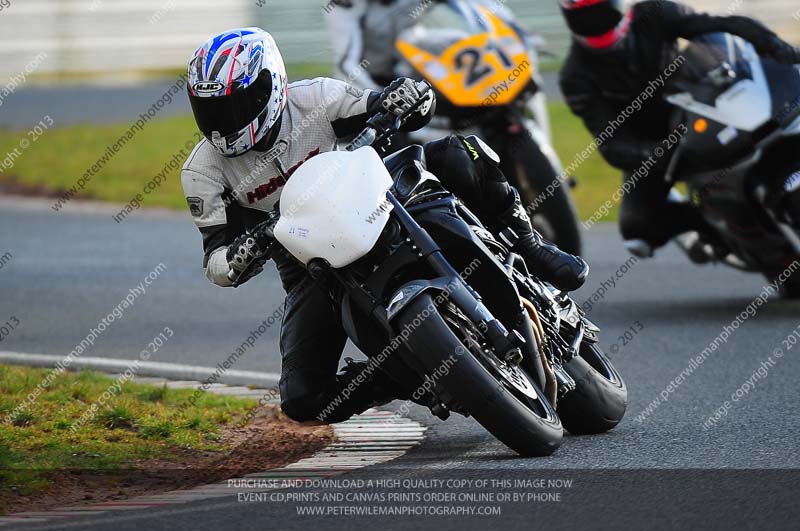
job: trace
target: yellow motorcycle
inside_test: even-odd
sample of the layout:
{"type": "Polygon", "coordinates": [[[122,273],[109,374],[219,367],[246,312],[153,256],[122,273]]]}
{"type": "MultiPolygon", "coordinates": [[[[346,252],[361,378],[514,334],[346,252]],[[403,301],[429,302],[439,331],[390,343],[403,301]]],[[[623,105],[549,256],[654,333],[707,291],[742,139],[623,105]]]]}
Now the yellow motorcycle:
{"type": "Polygon", "coordinates": [[[431,125],[408,139],[416,144],[452,133],[480,135],[501,157],[501,168],[527,204],[535,226],[547,238],[567,252],[579,254],[581,250],[581,237],[577,215],[570,191],[573,180],[564,175],[561,164],[552,146],[546,104],[537,67],[538,59],[533,37],[518,26],[511,15],[499,2],[489,5],[466,0],[447,0],[430,5],[417,24],[401,33],[395,43],[400,59],[396,74],[427,81],[437,92],[437,111],[431,125]]]}

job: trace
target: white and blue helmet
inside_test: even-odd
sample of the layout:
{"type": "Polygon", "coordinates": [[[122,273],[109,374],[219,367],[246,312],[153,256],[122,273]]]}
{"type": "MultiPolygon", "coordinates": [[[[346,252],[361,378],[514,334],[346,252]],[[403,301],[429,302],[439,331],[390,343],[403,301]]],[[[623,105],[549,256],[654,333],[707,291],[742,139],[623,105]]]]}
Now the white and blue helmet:
{"type": "Polygon", "coordinates": [[[252,27],[230,30],[212,37],[196,50],[189,61],[188,72],[188,93],[194,116],[200,130],[223,156],[235,157],[248,151],[280,124],[280,118],[287,101],[287,77],[283,60],[272,36],[260,28],[252,27]]]}

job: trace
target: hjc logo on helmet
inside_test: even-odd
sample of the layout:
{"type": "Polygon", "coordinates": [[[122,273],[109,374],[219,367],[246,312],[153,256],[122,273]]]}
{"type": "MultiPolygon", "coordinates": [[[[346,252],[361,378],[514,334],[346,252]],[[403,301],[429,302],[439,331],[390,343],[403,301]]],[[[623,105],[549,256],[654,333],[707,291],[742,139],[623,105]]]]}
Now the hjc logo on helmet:
{"type": "Polygon", "coordinates": [[[225,87],[222,83],[214,81],[200,81],[202,82],[195,83],[192,88],[195,94],[214,94],[224,89],[225,87]]]}
{"type": "Polygon", "coordinates": [[[212,131],[211,140],[212,144],[219,149],[223,150],[227,148],[229,139],[227,137],[223,136],[217,131],[212,131]]]}

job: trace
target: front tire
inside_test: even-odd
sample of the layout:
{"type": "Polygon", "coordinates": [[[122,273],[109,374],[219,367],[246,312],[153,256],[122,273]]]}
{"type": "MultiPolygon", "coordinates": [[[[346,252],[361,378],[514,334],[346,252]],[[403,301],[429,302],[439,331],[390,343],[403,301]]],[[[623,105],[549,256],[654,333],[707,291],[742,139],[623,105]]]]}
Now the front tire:
{"type": "Polygon", "coordinates": [[[559,417],[536,385],[532,384],[538,395],[536,399],[523,397],[490,372],[485,363],[479,360],[470,341],[461,339],[443,317],[430,295],[421,294],[403,313],[397,324],[400,330],[417,323],[407,341],[411,351],[429,374],[441,375],[435,380],[450,397],[449,402],[458,405],[458,411],[468,413],[501,442],[522,456],[533,457],[550,455],[560,446],[563,436],[563,430],[559,417]]]}
{"type": "Polygon", "coordinates": [[[577,382],[577,387],[558,402],[557,410],[565,428],[571,433],[576,435],[604,433],[616,427],[622,419],[627,409],[627,386],[598,345],[583,343],[580,354],[564,365],[564,369],[577,382]]]}
{"type": "MultiPolygon", "coordinates": [[[[800,274],[792,274],[781,286],[781,294],[784,298],[794,300],[800,299],[800,274]]],[[[772,281],[778,280],[777,278],[773,278],[772,281]]]]}
{"type": "Polygon", "coordinates": [[[795,300],[800,299],[800,273],[793,273],[781,283],[778,276],[782,273],[776,272],[762,272],[763,276],[771,283],[779,283],[779,293],[784,299],[795,300]]]}

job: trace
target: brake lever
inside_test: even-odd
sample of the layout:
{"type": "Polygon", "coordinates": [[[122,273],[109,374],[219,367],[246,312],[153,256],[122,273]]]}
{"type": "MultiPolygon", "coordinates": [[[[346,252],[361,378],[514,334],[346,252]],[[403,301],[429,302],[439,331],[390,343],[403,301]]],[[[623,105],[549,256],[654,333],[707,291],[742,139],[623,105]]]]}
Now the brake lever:
{"type": "Polygon", "coordinates": [[[345,150],[349,151],[353,151],[362,147],[374,145],[378,141],[396,132],[394,125],[385,125],[381,123],[388,120],[388,113],[381,113],[369,119],[366,128],[359,133],[353,141],[346,146],[345,150]]]}
{"type": "Polygon", "coordinates": [[[376,133],[375,129],[371,127],[366,127],[362,132],[357,135],[355,139],[344,148],[348,151],[353,151],[362,147],[370,145],[374,142],[376,137],[376,133]]]}
{"type": "Polygon", "coordinates": [[[372,145],[388,126],[388,124],[384,126],[383,123],[387,121],[388,117],[388,113],[379,113],[371,117],[367,121],[367,127],[358,134],[353,141],[348,144],[345,149],[348,151],[353,151],[362,147],[372,145]]]}

